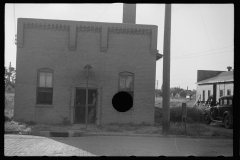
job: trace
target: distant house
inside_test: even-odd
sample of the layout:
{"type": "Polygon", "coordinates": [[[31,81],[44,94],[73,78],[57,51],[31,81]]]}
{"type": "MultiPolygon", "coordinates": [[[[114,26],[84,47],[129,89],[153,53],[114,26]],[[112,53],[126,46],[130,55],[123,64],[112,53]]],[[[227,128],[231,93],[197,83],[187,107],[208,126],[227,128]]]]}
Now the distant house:
{"type": "Polygon", "coordinates": [[[180,94],[178,93],[176,93],[175,98],[180,98],[180,94]]]}
{"type": "Polygon", "coordinates": [[[206,71],[202,70],[198,71],[198,78],[196,95],[199,100],[203,102],[205,102],[210,95],[213,95],[215,101],[216,99],[216,101],[221,97],[227,95],[232,95],[234,94],[233,85],[234,87],[233,69],[231,72],[231,68],[228,67],[228,71],[206,71]],[[205,79],[204,77],[205,75],[205,79]],[[199,79],[200,77],[200,81],[199,79]]]}

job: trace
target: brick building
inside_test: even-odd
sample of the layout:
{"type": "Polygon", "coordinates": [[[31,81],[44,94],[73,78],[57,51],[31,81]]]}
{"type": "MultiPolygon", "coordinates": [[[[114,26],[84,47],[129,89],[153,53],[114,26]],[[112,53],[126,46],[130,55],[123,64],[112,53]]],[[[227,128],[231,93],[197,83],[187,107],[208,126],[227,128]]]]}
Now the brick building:
{"type": "Polygon", "coordinates": [[[154,124],[154,105],[156,60],[162,58],[157,49],[157,34],[158,28],[154,25],[143,25],[135,24],[135,11],[131,12],[127,9],[125,14],[130,14],[130,16],[122,16],[129,19],[122,21],[126,23],[108,23],[77,21],[20,18],[18,18],[17,39],[16,86],[15,97],[15,104],[14,117],[16,121],[33,121],[39,123],[45,123],[58,124],[67,119],[73,124],[78,123],[85,123],[86,111],[86,100],[87,70],[83,68],[88,64],[93,67],[89,70],[88,87],[89,118],[88,123],[100,124],[119,123],[140,123],[144,122],[154,124]],[[133,101],[133,105],[131,109],[125,112],[118,112],[112,105],[112,99],[114,95],[121,91],[127,91],[132,97],[133,101]]]}

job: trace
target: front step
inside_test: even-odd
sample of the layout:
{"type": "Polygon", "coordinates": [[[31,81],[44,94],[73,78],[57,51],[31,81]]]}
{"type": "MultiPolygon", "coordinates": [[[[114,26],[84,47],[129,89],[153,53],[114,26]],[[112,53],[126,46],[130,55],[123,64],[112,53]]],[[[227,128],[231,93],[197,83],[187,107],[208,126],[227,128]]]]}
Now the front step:
{"type": "MultiPolygon", "coordinates": [[[[85,130],[86,129],[86,125],[84,124],[74,124],[71,128],[71,130],[85,130]]],[[[90,129],[96,129],[97,127],[97,125],[92,124],[88,124],[87,128],[90,129]]]]}
{"type": "Polygon", "coordinates": [[[67,132],[51,131],[50,133],[50,137],[68,137],[69,135],[69,133],[67,132]]]}

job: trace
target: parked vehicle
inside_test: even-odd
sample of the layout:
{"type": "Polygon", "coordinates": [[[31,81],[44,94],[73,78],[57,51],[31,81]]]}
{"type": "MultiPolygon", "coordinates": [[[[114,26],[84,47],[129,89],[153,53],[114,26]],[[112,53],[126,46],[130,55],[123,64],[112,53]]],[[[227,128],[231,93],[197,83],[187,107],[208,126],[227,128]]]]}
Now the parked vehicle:
{"type": "Polygon", "coordinates": [[[229,96],[224,96],[220,97],[218,102],[216,103],[213,102],[215,101],[211,101],[211,97],[210,96],[206,103],[207,107],[203,112],[203,120],[205,124],[210,124],[211,122],[215,122],[220,124],[224,124],[225,128],[229,129],[232,128],[233,124],[233,119],[232,100],[233,96],[231,95],[227,95],[229,96]]]}

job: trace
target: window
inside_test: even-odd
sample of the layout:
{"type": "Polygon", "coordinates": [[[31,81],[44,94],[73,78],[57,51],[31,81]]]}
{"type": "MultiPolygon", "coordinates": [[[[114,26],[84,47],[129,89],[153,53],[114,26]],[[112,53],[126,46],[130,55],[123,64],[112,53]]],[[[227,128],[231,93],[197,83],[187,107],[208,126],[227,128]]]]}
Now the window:
{"type": "Polygon", "coordinates": [[[119,91],[123,91],[127,92],[133,97],[134,86],[133,81],[134,83],[134,74],[129,72],[122,72],[120,73],[119,74],[119,91]]]}
{"type": "Polygon", "coordinates": [[[232,105],[232,99],[228,99],[228,104],[231,105],[232,105]]]}
{"type": "Polygon", "coordinates": [[[227,103],[228,99],[224,99],[223,104],[226,105],[227,105],[227,103]]]}
{"type": "Polygon", "coordinates": [[[231,89],[228,89],[227,91],[227,95],[231,95],[231,89]]]}
{"type": "Polygon", "coordinates": [[[208,98],[210,96],[211,92],[211,90],[208,90],[208,98]]]}
{"type": "Polygon", "coordinates": [[[224,96],[223,95],[223,90],[220,90],[220,97],[224,96]]]}
{"type": "Polygon", "coordinates": [[[52,85],[53,79],[53,70],[47,69],[42,69],[38,70],[38,78],[37,95],[37,104],[52,104],[53,92],[53,83],[52,85]]]}
{"type": "Polygon", "coordinates": [[[223,99],[220,99],[219,101],[219,105],[223,105],[223,99]]]}

